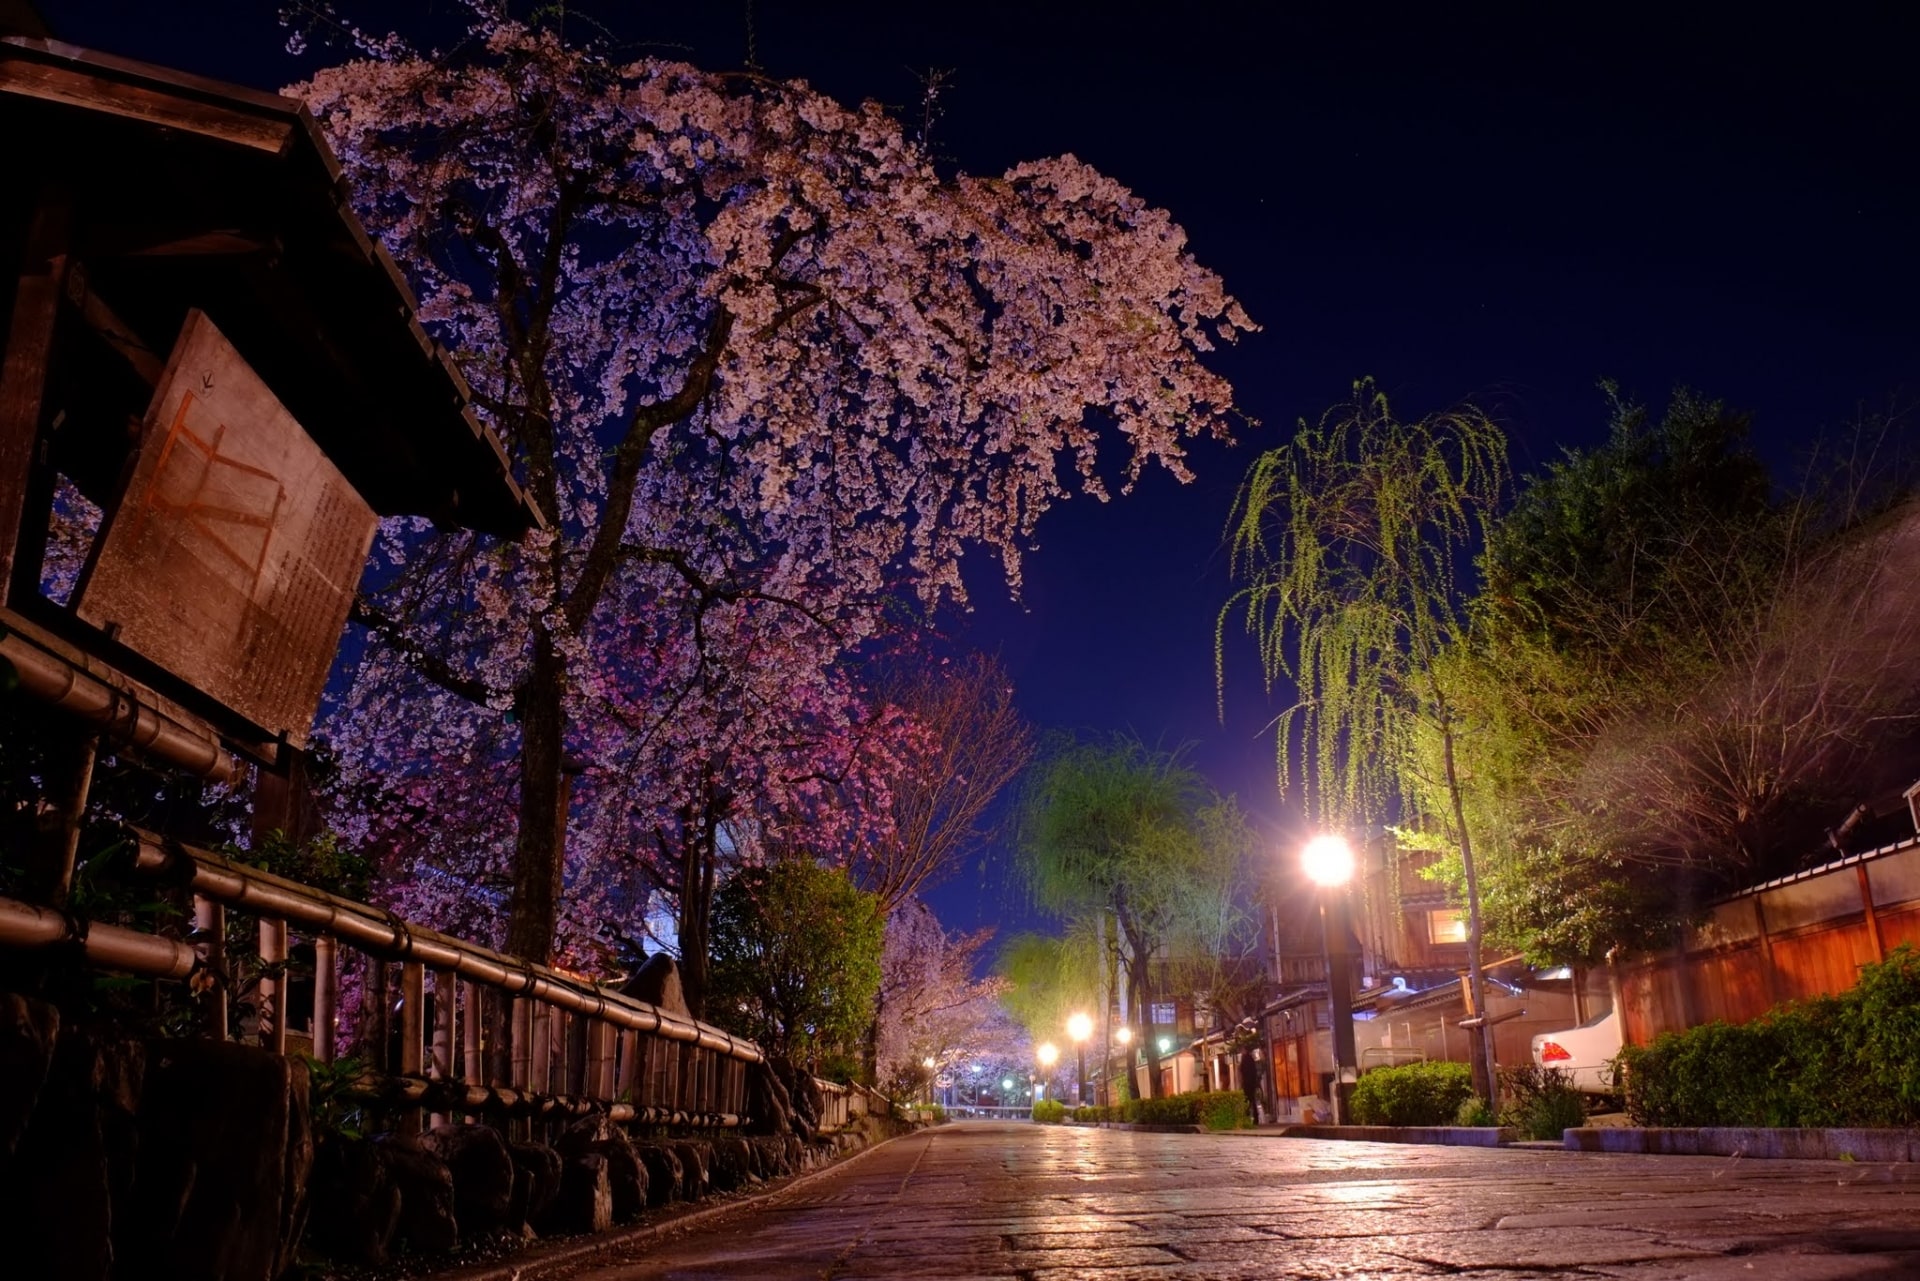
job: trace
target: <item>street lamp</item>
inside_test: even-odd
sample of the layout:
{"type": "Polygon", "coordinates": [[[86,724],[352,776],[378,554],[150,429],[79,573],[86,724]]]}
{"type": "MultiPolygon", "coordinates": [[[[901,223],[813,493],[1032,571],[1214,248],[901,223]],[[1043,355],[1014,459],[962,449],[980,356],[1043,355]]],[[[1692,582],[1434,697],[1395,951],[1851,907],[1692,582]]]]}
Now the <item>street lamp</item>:
{"type": "Polygon", "coordinates": [[[1048,1041],[1038,1046],[1035,1051],[1037,1060],[1050,1081],[1053,1069],[1059,1058],[1059,1052],[1058,1047],[1048,1041]]]}
{"type": "Polygon", "coordinates": [[[1075,1042],[1077,1058],[1076,1083],[1076,1103],[1083,1106],[1086,1102],[1084,1084],[1085,1076],[1085,1043],[1091,1035],[1093,1028],[1093,1020],[1086,1013],[1075,1013],[1068,1018],[1067,1025],[1068,1036],[1075,1042]]]}
{"type": "MultiPolygon", "coordinates": [[[[923,1059],[922,1065],[927,1070],[928,1076],[927,1098],[929,1103],[932,1104],[935,1085],[935,1071],[937,1064],[933,1057],[929,1056],[923,1059]]],[[[952,1102],[950,1096],[948,1102],[952,1102]]]]}
{"type": "Polygon", "coordinates": [[[1330,1015],[1335,1075],[1331,1092],[1335,1124],[1348,1122],[1348,1073],[1356,1064],[1347,950],[1346,889],[1356,870],[1356,858],[1348,841],[1336,835],[1323,835],[1313,838],[1303,850],[1302,861],[1304,872],[1320,889],[1319,902],[1323,949],[1331,1006],[1330,1015]],[[1332,898],[1337,909],[1337,921],[1329,921],[1328,899],[1332,898]],[[1337,932],[1339,943],[1337,954],[1332,941],[1337,932]]]}

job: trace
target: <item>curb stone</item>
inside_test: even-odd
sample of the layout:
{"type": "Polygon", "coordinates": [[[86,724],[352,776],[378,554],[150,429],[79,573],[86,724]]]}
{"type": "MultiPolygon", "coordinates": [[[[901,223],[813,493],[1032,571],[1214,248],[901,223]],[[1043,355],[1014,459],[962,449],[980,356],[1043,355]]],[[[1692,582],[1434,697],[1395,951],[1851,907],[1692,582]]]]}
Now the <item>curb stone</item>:
{"type": "Polygon", "coordinates": [[[1329,1140],[1483,1147],[1505,1146],[1519,1140],[1519,1131],[1512,1127],[1320,1125],[1285,1125],[1260,1132],[1282,1138],[1301,1138],[1329,1140]]]}
{"type": "Polygon", "coordinates": [[[789,1178],[775,1186],[709,1205],[694,1205],[669,1216],[609,1232],[558,1242],[544,1248],[538,1244],[504,1259],[449,1268],[420,1276],[419,1281],[536,1281],[554,1271],[579,1265],[606,1251],[640,1244],[653,1237],[681,1231],[737,1211],[749,1210],[774,1197],[780,1196],[828,1175],[845,1170],[892,1143],[942,1126],[926,1126],[880,1140],[851,1155],[789,1178]]]}
{"type": "Polygon", "coordinates": [[[1612,1127],[1608,1128],[1570,1128],[1564,1132],[1564,1149],[1585,1152],[1663,1155],[1702,1155],[1778,1159],[1801,1159],[1901,1163],[1920,1159],[1920,1132],[1902,1129],[1721,1127],[1612,1127]]]}

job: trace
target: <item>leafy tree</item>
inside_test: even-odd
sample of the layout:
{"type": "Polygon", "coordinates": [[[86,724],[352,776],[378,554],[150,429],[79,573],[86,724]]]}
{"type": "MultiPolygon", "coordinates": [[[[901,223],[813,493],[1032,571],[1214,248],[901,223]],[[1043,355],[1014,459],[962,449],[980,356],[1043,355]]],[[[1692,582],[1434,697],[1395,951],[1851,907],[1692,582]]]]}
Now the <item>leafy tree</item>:
{"type": "Polygon", "coordinates": [[[1439,660],[1470,733],[1460,739],[1468,808],[1489,840],[1492,922],[1503,939],[1549,961],[1595,962],[1613,947],[1655,945],[1712,893],[1794,867],[1843,810],[1887,784],[1881,772],[1908,759],[1893,747],[1912,737],[1914,699],[1920,696],[1920,612],[1898,569],[1920,531],[1901,507],[1861,503],[1861,483],[1811,484],[1779,496],[1748,442],[1747,416],[1682,390],[1659,418],[1615,397],[1610,438],[1596,450],[1571,452],[1524,485],[1512,511],[1489,532],[1472,636],[1439,660]]]}
{"type": "MultiPolygon", "coordinates": [[[[1282,791],[1293,784],[1296,735],[1304,757],[1300,789],[1310,818],[1325,825],[1355,828],[1399,811],[1403,818],[1436,820],[1459,855],[1466,887],[1470,981],[1477,1010],[1486,1009],[1481,971],[1482,923],[1473,839],[1457,757],[1461,726],[1445,670],[1436,661],[1464,632],[1458,568],[1502,498],[1508,477],[1504,435],[1488,418],[1469,407],[1407,422],[1395,417],[1385,396],[1370,380],[1362,380],[1347,403],[1332,408],[1314,425],[1302,421],[1293,440],[1256,460],[1239,496],[1231,528],[1234,568],[1246,582],[1219,615],[1218,636],[1236,612],[1256,639],[1268,681],[1290,681],[1300,696],[1279,718],[1276,758],[1282,791]],[[1432,733],[1440,744],[1439,781],[1433,792],[1420,787],[1421,734],[1432,733]]],[[[1491,1055],[1491,1030],[1483,1028],[1482,1085],[1491,1055]]]]}
{"type": "Polygon", "coordinates": [[[1161,1091],[1158,1042],[1147,1033],[1151,1003],[1167,976],[1159,962],[1206,945],[1201,925],[1216,913],[1222,886],[1231,881],[1244,850],[1244,826],[1224,816],[1233,804],[1216,797],[1200,775],[1173,754],[1150,751],[1136,740],[1121,738],[1102,743],[1069,745],[1043,761],[1031,772],[1023,801],[1017,852],[1037,907],[1072,922],[1081,941],[1091,936],[1123,983],[1135,1036],[1149,1058],[1151,1090],[1157,1098],[1161,1091]]]}
{"type": "Polygon", "coordinates": [[[697,940],[725,825],[866,824],[876,811],[838,795],[841,766],[868,721],[842,661],[881,630],[889,599],[960,600],[962,549],[980,543],[999,556],[1016,587],[1020,557],[1044,511],[1073,487],[1102,498],[1101,441],[1123,441],[1128,486],[1152,462],[1185,477],[1183,442],[1228,430],[1233,393],[1200,356],[1251,325],[1169,216],[1072,157],[1022,164],[999,176],[942,176],[912,135],[874,103],[848,108],[805,85],[568,45],[543,18],[521,24],[474,0],[468,37],[444,57],[417,52],[398,37],[362,40],[364,54],[294,87],[334,142],[363,218],[410,273],[426,323],[454,350],[548,528],[506,546],[409,522],[385,527],[370,592],[354,611],[371,641],[328,727],[369,830],[428,833],[419,849],[461,884],[504,883],[509,950],[547,959],[570,898],[581,917],[630,911],[636,851],[682,899],[682,937],[697,940]]]}
{"type": "Polygon", "coordinates": [[[802,860],[786,860],[736,872],[716,893],[713,912],[711,989],[707,1015],[718,1023],[750,1037],[775,1054],[811,1058],[853,1047],[868,1023],[880,982],[885,924],[875,897],[855,887],[843,872],[802,860]]]}

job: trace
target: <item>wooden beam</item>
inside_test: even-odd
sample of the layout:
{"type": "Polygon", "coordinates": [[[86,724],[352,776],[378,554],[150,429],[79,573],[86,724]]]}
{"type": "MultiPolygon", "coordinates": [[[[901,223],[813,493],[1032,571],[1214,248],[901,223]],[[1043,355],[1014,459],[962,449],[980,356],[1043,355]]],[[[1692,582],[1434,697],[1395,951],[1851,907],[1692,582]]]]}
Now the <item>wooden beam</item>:
{"type": "Polygon", "coordinates": [[[292,119],[258,115],[86,71],[76,65],[33,61],[16,49],[0,50],[0,94],[40,100],[177,130],[278,156],[286,151],[295,137],[292,119]]]}
{"type": "Polygon", "coordinates": [[[1862,862],[1855,865],[1858,881],[1858,888],[1863,907],[1865,921],[1874,962],[1883,962],[1887,954],[1866,864],[1862,862]]]}
{"type": "Polygon", "coordinates": [[[150,387],[157,387],[163,377],[166,363],[163,357],[153,351],[132,327],[124,322],[103,299],[91,290],[89,277],[83,264],[75,262],[69,269],[65,284],[66,295],[87,325],[132,368],[135,374],[150,387]]]}
{"type": "Polygon", "coordinates": [[[12,582],[28,491],[36,462],[62,287],[67,269],[67,253],[71,222],[71,204],[65,192],[50,188],[42,194],[27,236],[4,353],[0,358],[0,603],[4,603],[12,582]]]}

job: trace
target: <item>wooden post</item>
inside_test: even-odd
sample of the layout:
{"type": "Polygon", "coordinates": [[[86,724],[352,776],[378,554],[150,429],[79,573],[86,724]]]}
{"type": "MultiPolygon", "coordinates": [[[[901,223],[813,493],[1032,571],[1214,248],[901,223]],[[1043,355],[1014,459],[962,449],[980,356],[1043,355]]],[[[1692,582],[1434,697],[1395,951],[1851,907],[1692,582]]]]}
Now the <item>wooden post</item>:
{"type": "Polygon", "coordinates": [[[618,1032],[618,1061],[616,1081],[612,1096],[616,1100],[623,1098],[638,1106],[639,1100],[639,1077],[638,1072],[641,1040],[639,1030],[631,1028],[621,1028],[618,1032]]]}
{"type": "Polygon", "coordinates": [[[585,1067],[582,1093],[599,1101],[610,1101],[612,1093],[613,1067],[613,1042],[610,1036],[611,1026],[602,1020],[588,1018],[582,1021],[587,1024],[585,1067]]]}
{"type": "MultiPolygon", "coordinates": [[[[453,1059],[456,1033],[457,999],[456,977],[452,971],[436,970],[433,977],[433,1024],[430,1059],[427,1065],[427,1075],[432,1079],[446,1081],[453,1079],[453,1059]]],[[[430,1127],[442,1125],[449,1119],[445,1113],[432,1113],[429,1119],[430,1127]]]]}
{"type": "Polygon", "coordinates": [[[544,1094],[551,1093],[552,1069],[552,1012],[546,1004],[537,1001],[532,1003],[531,1060],[527,1087],[535,1093],[544,1094]]]}
{"type": "Polygon", "coordinates": [[[463,1039],[461,1062],[461,1079],[468,1085],[485,1085],[487,1077],[482,1055],[483,1028],[489,1002],[487,990],[472,982],[462,980],[459,985],[463,1008],[461,1012],[463,1039]]]}
{"type": "Polygon", "coordinates": [[[17,281],[4,355],[0,355],[0,603],[11,598],[15,579],[30,580],[36,596],[45,529],[23,530],[29,491],[43,488],[33,483],[60,306],[67,266],[72,204],[66,192],[50,186],[42,192],[29,229],[17,281]]]}
{"type": "Polygon", "coordinates": [[[1858,881],[1858,886],[1873,959],[1876,963],[1884,961],[1886,954],[1883,937],[1872,892],[1870,880],[1865,862],[1855,864],[1858,881]]]}
{"type": "Polygon", "coordinates": [[[285,974],[288,946],[288,927],[284,920],[262,918],[258,922],[258,951],[262,969],[257,986],[257,1010],[262,1046],[282,1055],[286,1052],[285,994],[287,986],[285,974]]]}
{"type": "Polygon", "coordinates": [[[204,995],[206,1001],[205,1024],[207,1035],[216,1040],[225,1040],[228,1035],[228,997],[225,973],[226,961],[224,949],[225,911],[222,904],[196,894],[194,898],[195,930],[200,936],[198,949],[210,981],[204,995]]]}
{"type": "MultiPolygon", "coordinates": [[[[1764,912],[1763,894],[1755,893],[1753,899],[1763,973],[1769,1006],[1780,1003],[1779,986],[1772,945],[1764,912]]],[[[1690,993],[1685,983],[1686,977],[1684,943],[1677,943],[1676,948],[1680,968],[1677,974],[1681,984],[1682,1004],[1682,1027],[1692,1027],[1697,1020],[1691,1007],[1690,993]]]]}
{"type": "MultiPolygon", "coordinates": [[[[421,1076],[423,1070],[425,981],[424,965],[415,961],[403,961],[401,967],[401,1008],[398,1074],[411,1077],[421,1076]]],[[[418,1108],[405,1110],[400,1120],[401,1133],[417,1134],[421,1127],[422,1113],[418,1108]]]]}
{"type": "Polygon", "coordinates": [[[584,1014],[569,1014],[566,1018],[564,1046],[566,1070],[564,1077],[564,1089],[567,1094],[577,1097],[586,1095],[595,1076],[595,1066],[590,1061],[594,1043],[593,1019],[584,1014]]]}
{"type": "Polygon", "coordinates": [[[366,996],[363,1012],[367,1016],[363,1020],[367,1054],[373,1070],[383,1073],[390,1072],[392,1063],[390,1030],[391,1000],[390,966],[385,960],[369,956],[367,962],[366,996]]]}
{"type": "Polygon", "coordinates": [[[70,896],[82,821],[87,803],[97,754],[98,735],[75,735],[62,733],[60,746],[53,751],[49,780],[55,790],[42,801],[37,822],[35,885],[40,900],[51,906],[64,909],[70,896]]]}
{"type": "Polygon", "coordinates": [[[532,1072],[531,1054],[533,1042],[533,1003],[529,997],[512,997],[508,1082],[509,1086],[518,1091],[528,1090],[532,1072]]]}
{"type": "Polygon", "coordinates": [[[323,1063],[332,1061],[335,1056],[335,1015],[337,978],[336,943],[332,936],[320,935],[314,939],[315,967],[312,1035],[315,1059],[323,1063]]]}

